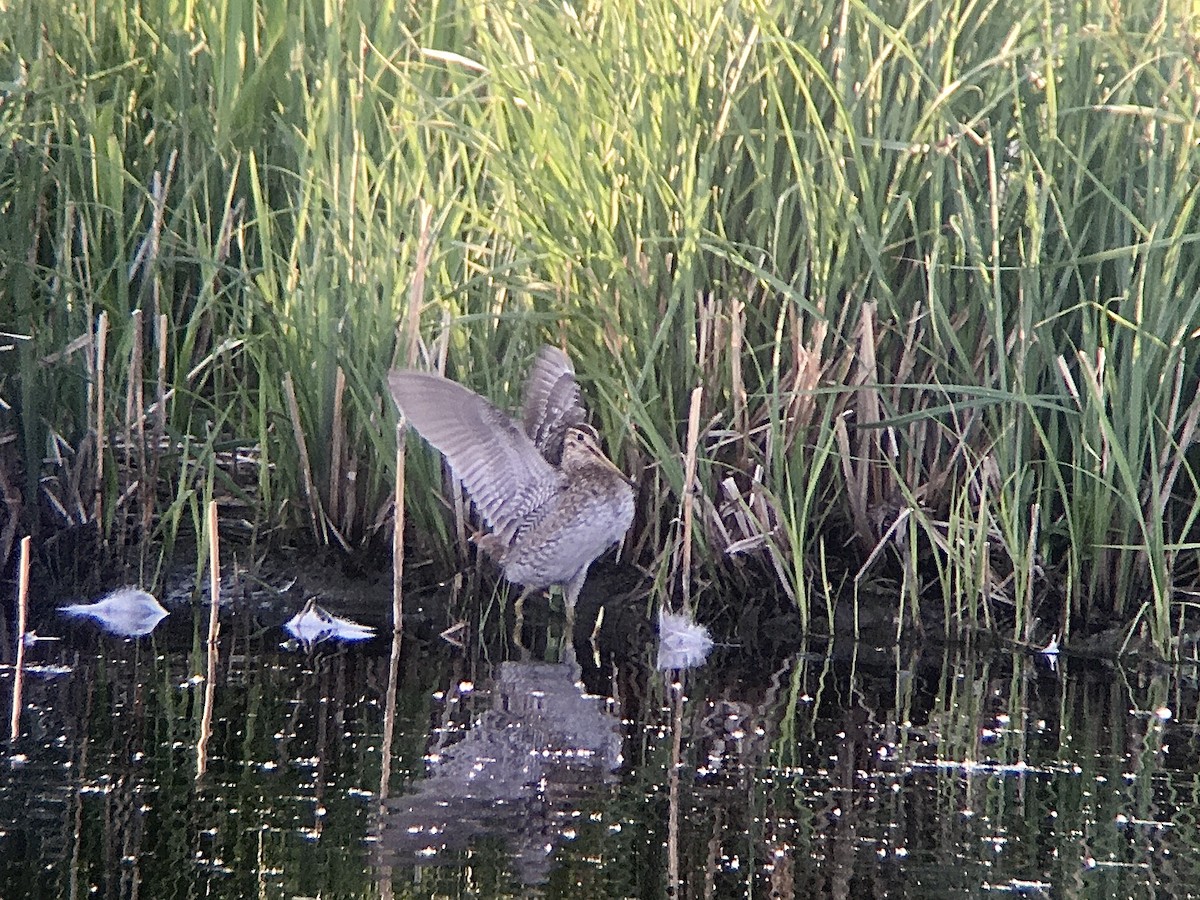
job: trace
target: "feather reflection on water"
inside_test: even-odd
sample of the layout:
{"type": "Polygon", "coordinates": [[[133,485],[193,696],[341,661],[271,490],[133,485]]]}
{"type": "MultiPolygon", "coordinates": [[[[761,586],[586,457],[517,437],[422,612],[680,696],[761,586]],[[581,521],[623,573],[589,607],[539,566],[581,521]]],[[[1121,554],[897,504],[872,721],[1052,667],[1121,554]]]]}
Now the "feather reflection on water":
{"type": "Polygon", "coordinates": [[[306,649],[311,649],[314,645],[328,640],[343,641],[356,641],[368,639],[374,636],[374,629],[345,618],[334,615],[319,605],[314,597],[308,600],[302,610],[285,623],[284,628],[306,649]]]}
{"type": "Polygon", "coordinates": [[[90,604],[74,604],[62,607],[59,611],[67,616],[92,618],[111,634],[126,637],[139,637],[150,633],[168,613],[153,595],[145,591],[125,586],[112,592],[100,600],[90,604]]]}
{"type": "Polygon", "coordinates": [[[672,613],[660,608],[659,617],[659,647],[656,665],[659,670],[691,668],[702,664],[707,658],[713,647],[713,641],[707,628],[695,622],[688,613],[672,613]]]}

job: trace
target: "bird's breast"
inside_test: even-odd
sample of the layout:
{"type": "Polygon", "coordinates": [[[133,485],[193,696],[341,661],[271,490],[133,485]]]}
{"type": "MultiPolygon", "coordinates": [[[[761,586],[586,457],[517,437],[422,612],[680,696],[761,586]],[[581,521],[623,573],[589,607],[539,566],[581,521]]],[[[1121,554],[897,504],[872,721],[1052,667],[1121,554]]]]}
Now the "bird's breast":
{"type": "Polygon", "coordinates": [[[539,515],[516,535],[504,554],[502,562],[507,579],[527,586],[542,587],[567,581],[587,566],[609,547],[621,541],[632,523],[634,508],[633,492],[628,483],[619,478],[598,475],[573,477],[538,511],[539,515]]]}

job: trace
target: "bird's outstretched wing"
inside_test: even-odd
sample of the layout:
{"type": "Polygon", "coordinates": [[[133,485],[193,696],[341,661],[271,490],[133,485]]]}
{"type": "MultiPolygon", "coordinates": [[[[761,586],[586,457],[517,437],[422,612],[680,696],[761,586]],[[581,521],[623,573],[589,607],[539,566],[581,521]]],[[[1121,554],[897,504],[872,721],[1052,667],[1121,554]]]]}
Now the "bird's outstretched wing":
{"type": "Polygon", "coordinates": [[[455,382],[430,373],[395,370],[388,375],[389,389],[399,409],[422,437],[443,454],[491,529],[507,536],[555,493],[562,475],[546,460],[519,425],[481,396],[455,382]]]}
{"type": "Polygon", "coordinates": [[[582,426],[586,421],[586,412],[582,404],[573,366],[569,358],[559,349],[545,344],[540,350],[532,365],[524,386],[522,417],[525,432],[545,457],[556,466],[561,460],[564,434],[568,428],[582,426]]]}

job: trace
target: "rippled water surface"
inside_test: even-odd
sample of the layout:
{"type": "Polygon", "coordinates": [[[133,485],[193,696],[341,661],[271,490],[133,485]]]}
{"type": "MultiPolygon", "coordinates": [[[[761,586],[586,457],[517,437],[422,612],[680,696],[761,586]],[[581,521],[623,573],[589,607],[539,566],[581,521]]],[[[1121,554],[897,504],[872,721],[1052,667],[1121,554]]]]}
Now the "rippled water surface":
{"type": "MultiPolygon", "coordinates": [[[[1121,668],[1103,661],[879,640],[721,646],[696,669],[659,671],[655,630],[641,605],[608,616],[596,648],[583,640],[564,651],[555,617],[524,629],[521,648],[498,619],[450,634],[461,646],[413,628],[402,639],[298,641],[282,628],[299,610],[224,610],[214,680],[207,679],[207,609],[168,603],[169,615],[144,637],[118,638],[87,616],[65,616],[51,606],[33,613],[38,640],[27,644],[18,738],[6,746],[0,773],[0,897],[595,897],[668,897],[675,882],[687,897],[1200,897],[1198,707],[1194,669],[1121,668]]],[[[15,684],[13,623],[4,622],[0,706],[8,714],[15,684]]],[[[366,612],[328,604],[348,621],[378,625],[366,612]]]]}

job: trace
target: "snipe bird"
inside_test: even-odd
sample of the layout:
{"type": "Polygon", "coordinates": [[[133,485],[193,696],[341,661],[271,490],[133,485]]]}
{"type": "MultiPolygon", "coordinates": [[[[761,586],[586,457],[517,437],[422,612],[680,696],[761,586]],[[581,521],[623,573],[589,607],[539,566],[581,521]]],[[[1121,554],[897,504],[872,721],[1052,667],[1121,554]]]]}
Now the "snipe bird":
{"type": "Polygon", "coordinates": [[[499,563],[507,580],[523,587],[517,609],[531,592],[562,585],[568,621],[573,623],[574,607],[591,563],[611,546],[620,542],[632,523],[634,504],[633,483],[602,453],[596,432],[588,424],[571,360],[556,347],[542,346],[525,382],[521,422],[514,420],[465,386],[431,373],[393,369],[388,378],[390,391],[402,414],[431,446],[443,454],[492,533],[476,537],[477,544],[499,563]]]}

